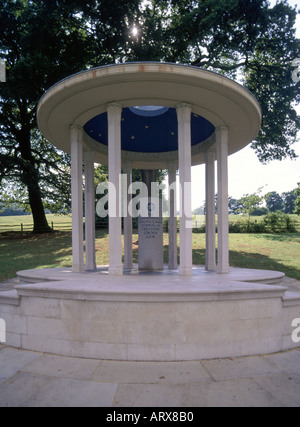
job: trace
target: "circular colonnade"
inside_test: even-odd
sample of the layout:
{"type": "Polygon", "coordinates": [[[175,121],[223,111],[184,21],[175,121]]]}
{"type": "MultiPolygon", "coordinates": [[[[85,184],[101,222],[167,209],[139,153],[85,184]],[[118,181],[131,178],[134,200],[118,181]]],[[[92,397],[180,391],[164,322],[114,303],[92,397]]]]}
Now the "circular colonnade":
{"type": "MultiPolygon", "coordinates": [[[[120,174],[126,174],[127,184],[131,183],[132,168],[147,170],[168,169],[170,187],[174,188],[176,180],[176,170],[179,169],[179,184],[181,192],[180,227],[180,253],[179,274],[192,275],[191,183],[191,166],[206,163],[206,269],[225,273],[229,272],[228,241],[228,181],[227,156],[245,147],[256,137],[261,123],[261,111],[258,103],[251,93],[235,82],[223,76],[194,67],[175,64],[143,62],[103,66],[73,75],[59,82],[47,91],[39,103],[37,113],[38,124],[43,136],[60,149],[71,154],[72,195],[73,271],[95,270],[95,208],[93,170],[95,162],[108,165],[109,181],[114,191],[108,191],[108,205],[114,207],[116,214],[109,216],[109,274],[122,275],[124,270],[132,268],[132,221],[127,211],[124,218],[124,264],[122,266],[120,174]],[[86,260],[84,265],[83,237],[82,165],[83,159],[85,166],[85,216],[86,260]],[[215,245],[215,160],[217,160],[218,233],[217,263],[215,245]]],[[[174,190],[169,193],[170,212],[169,225],[169,268],[177,269],[177,228],[174,190]]]]}

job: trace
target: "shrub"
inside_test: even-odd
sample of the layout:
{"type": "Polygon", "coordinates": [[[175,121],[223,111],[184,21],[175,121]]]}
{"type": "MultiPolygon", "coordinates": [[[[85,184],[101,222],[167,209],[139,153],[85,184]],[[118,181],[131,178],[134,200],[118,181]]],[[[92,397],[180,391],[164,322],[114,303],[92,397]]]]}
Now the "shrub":
{"type": "Polygon", "coordinates": [[[242,221],[244,220],[229,223],[229,232],[232,233],[285,233],[289,232],[291,233],[297,231],[296,227],[296,223],[289,215],[279,211],[275,212],[269,213],[260,222],[254,221],[242,221]]]}
{"type": "Polygon", "coordinates": [[[287,214],[284,213],[280,211],[275,211],[277,212],[272,212],[267,214],[262,221],[264,226],[266,230],[266,232],[272,232],[276,233],[281,232],[296,232],[296,224],[294,220],[287,214]]]}
{"type": "Polygon", "coordinates": [[[164,217],[163,220],[163,230],[164,232],[168,232],[169,230],[169,219],[168,217],[164,217]]]}
{"type": "Polygon", "coordinates": [[[206,229],[205,224],[202,225],[198,227],[194,227],[192,231],[194,232],[192,233],[205,233],[206,229]]]}
{"type": "Polygon", "coordinates": [[[265,232],[264,226],[263,226],[262,222],[253,221],[238,221],[236,222],[230,222],[229,225],[229,232],[232,233],[261,233],[265,232]]]}
{"type": "MultiPolygon", "coordinates": [[[[163,230],[164,232],[168,232],[169,230],[169,218],[167,217],[163,217],[163,230]]],[[[177,219],[177,232],[179,229],[179,219],[177,219]]]]}
{"type": "Polygon", "coordinates": [[[229,233],[242,233],[246,232],[245,229],[245,222],[243,221],[239,221],[235,222],[229,222],[229,233]]]}

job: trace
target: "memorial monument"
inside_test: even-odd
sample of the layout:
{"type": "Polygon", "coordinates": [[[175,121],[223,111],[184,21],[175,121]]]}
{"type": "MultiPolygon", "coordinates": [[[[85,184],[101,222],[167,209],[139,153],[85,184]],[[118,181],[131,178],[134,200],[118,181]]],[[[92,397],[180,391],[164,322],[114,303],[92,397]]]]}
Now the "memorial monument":
{"type": "MultiPolygon", "coordinates": [[[[43,96],[38,107],[38,124],[44,136],[59,148],[71,153],[72,160],[73,272],[85,272],[82,225],[82,188],[81,165],[83,159],[85,165],[86,203],[86,266],[94,266],[94,237],[92,217],[94,208],[93,167],[94,162],[108,164],[109,182],[114,191],[109,191],[109,235],[110,243],[109,274],[123,275],[121,235],[121,195],[120,174],[127,173],[129,183],[132,168],[145,170],[168,169],[169,185],[175,183],[177,168],[179,172],[180,222],[179,275],[192,275],[191,182],[191,165],[206,163],[206,192],[207,220],[206,267],[208,271],[217,269],[218,273],[229,273],[228,244],[228,182],[227,157],[245,146],[254,139],[260,129],[261,117],[260,107],[251,93],[237,83],[220,75],[193,67],[174,64],[152,63],[129,63],[102,67],[76,74],[58,83],[43,96]],[[215,194],[215,160],[217,165],[218,218],[218,241],[217,258],[215,248],[214,200],[215,194]]],[[[170,264],[176,264],[174,257],[176,243],[175,234],[174,207],[170,206],[171,217],[169,230],[170,264]]],[[[131,243],[131,230],[127,223],[124,230],[126,264],[131,265],[128,259],[131,243]]]]}
{"type": "Polygon", "coordinates": [[[126,360],[194,360],[213,357],[234,357],[244,355],[269,353],[299,346],[291,340],[291,321],[298,315],[300,302],[299,294],[288,293],[281,283],[284,274],[280,272],[233,268],[229,266],[228,223],[228,156],[243,148],[255,138],[259,130],[262,116],[258,102],[248,90],[228,78],[196,67],[167,63],[143,62],[104,66],[74,74],[51,87],[40,100],[37,111],[38,126],[44,137],[60,149],[71,154],[72,220],[72,268],[30,270],[19,272],[20,284],[11,292],[0,292],[0,317],[6,320],[8,344],[22,348],[71,356],[126,360]],[[206,260],[204,266],[195,266],[192,262],[191,165],[205,164],[206,178],[204,183],[206,198],[206,260]],[[97,266],[95,260],[95,193],[93,172],[95,163],[107,164],[109,175],[108,209],[109,217],[109,266],[97,266]],[[169,189],[169,254],[167,264],[163,266],[162,221],[159,200],[152,197],[152,185],[156,169],[167,169],[169,189]],[[139,252],[138,267],[132,264],[132,168],[142,170],[147,193],[141,203],[144,214],[139,216],[139,252]],[[177,225],[175,195],[178,191],[180,199],[179,228],[179,264],[177,256],[177,225]],[[215,216],[215,195],[217,191],[218,232],[216,237],[215,216]],[[83,195],[85,199],[85,243],[83,236],[83,195]],[[124,226],[124,244],[122,238],[122,219],[124,226]],[[178,186],[176,182],[176,169],[179,175],[178,186]],[[84,165],[84,195],[82,170],[84,165]]]}
{"type": "Polygon", "coordinates": [[[162,212],[160,200],[157,193],[154,197],[151,190],[152,184],[156,182],[156,170],[142,170],[143,183],[147,186],[148,193],[147,196],[146,212],[138,216],[138,270],[153,271],[163,270],[164,266],[163,251],[163,225],[162,212]]]}

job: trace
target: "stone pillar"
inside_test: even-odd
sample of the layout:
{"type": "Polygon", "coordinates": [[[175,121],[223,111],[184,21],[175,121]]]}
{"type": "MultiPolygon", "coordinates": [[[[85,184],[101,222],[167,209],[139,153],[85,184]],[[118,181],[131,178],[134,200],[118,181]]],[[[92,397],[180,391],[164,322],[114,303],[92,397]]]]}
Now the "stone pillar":
{"type": "Polygon", "coordinates": [[[95,199],[94,176],[94,151],[87,149],[84,152],[85,178],[85,243],[86,265],[86,270],[96,270],[95,249],[95,199]]]}
{"type": "Polygon", "coordinates": [[[142,214],[138,218],[138,239],[139,243],[138,248],[138,266],[139,270],[154,271],[163,269],[163,226],[162,219],[161,202],[157,194],[152,194],[152,186],[151,184],[156,182],[156,170],[142,170],[142,179],[144,184],[146,184],[148,191],[147,199],[144,203],[142,214]]]}
{"type": "Polygon", "coordinates": [[[205,166],[206,188],[206,255],[205,270],[211,271],[216,269],[216,247],[215,242],[216,238],[215,227],[215,164],[215,149],[211,148],[206,151],[205,156],[205,166]]]}
{"type": "Polygon", "coordinates": [[[217,273],[229,273],[229,247],[228,214],[228,131],[227,127],[221,127],[216,129],[216,140],[217,162],[218,202],[217,204],[218,208],[218,256],[217,273]]]}
{"type": "Polygon", "coordinates": [[[83,272],[84,270],[83,232],[83,204],[82,181],[82,128],[77,126],[71,126],[70,131],[71,155],[71,198],[72,220],[72,256],[73,254],[72,269],[73,272],[83,272]]]}
{"type": "Polygon", "coordinates": [[[132,246],[132,217],[128,211],[128,206],[130,198],[131,197],[128,193],[128,189],[132,182],[132,167],[130,163],[126,162],[124,165],[123,171],[126,176],[126,182],[124,192],[124,269],[132,269],[133,265],[133,261],[132,259],[133,255],[132,246]]]}
{"type": "Polygon", "coordinates": [[[177,226],[176,203],[176,162],[170,162],[168,166],[168,173],[169,195],[169,221],[168,225],[169,239],[169,269],[178,269],[177,252],[177,226]]]}
{"type": "Polygon", "coordinates": [[[178,130],[178,146],[179,168],[181,203],[180,228],[180,261],[179,274],[184,275],[192,275],[192,224],[191,201],[191,106],[187,104],[182,104],[177,106],[178,130]]]}
{"type": "Polygon", "coordinates": [[[108,174],[110,186],[108,197],[109,223],[109,274],[116,275],[123,275],[122,256],[122,241],[121,218],[121,134],[121,118],[122,108],[120,104],[112,103],[107,105],[108,127],[108,174]]]}

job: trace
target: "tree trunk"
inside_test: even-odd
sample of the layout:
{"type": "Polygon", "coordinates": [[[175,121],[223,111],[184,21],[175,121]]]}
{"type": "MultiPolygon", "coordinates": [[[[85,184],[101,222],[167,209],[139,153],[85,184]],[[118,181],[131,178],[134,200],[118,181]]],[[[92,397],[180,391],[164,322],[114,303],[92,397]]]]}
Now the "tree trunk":
{"type": "Polygon", "coordinates": [[[33,183],[31,179],[31,183],[28,186],[29,200],[32,213],[34,226],[33,231],[35,233],[47,233],[52,232],[52,228],[48,224],[46,217],[39,187],[38,181],[36,178],[33,183]]]}
{"type": "Polygon", "coordinates": [[[34,233],[45,233],[52,232],[52,228],[48,224],[45,213],[39,185],[39,175],[34,157],[32,156],[30,136],[30,127],[25,125],[24,125],[19,135],[19,144],[21,156],[23,161],[23,165],[21,175],[22,182],[26,185],[29,197],[30,208],[32,212],[34,225],[33,230],[34,233]]]}

